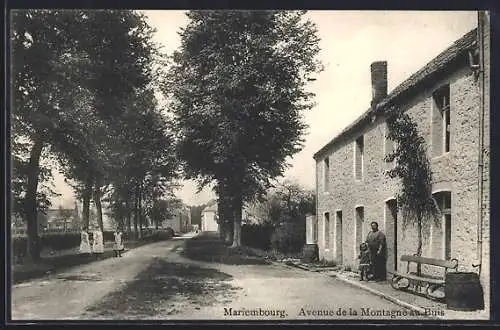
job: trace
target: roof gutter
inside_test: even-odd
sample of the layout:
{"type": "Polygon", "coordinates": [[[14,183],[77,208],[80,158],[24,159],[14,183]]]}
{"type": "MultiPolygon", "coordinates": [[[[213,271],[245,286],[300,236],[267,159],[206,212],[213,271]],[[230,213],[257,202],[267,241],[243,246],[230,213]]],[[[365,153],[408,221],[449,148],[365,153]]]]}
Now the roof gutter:
{"type": "Polygon", "coordinates": [[[484,12],[480,11],[478,13],[478,22],[477,37],[479,49],[479,78],[480,86],[479,95],[480,99],[479,118],[479,132],[478,155],[478,202],[477,215],[478,219],[477,224],[477,262],[472,266],[478,268],[479,275],[481,274],[482,262],[482,252],[483,248],[482,244],[483,234],[483,193],[484,159],[483,155],[484,151],[484,127],[485,99],[484,51],[484,29],[485,27],[484,12]]]}

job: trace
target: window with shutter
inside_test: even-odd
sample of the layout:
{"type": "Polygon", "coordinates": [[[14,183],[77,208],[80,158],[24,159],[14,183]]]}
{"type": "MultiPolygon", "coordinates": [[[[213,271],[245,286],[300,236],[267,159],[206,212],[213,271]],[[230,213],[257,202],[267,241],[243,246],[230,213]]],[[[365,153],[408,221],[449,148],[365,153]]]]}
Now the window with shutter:
{"type": "Polygon", "coordinates": [[[451,192],[449,191],[444,191],[433,194],[434,199],[441,215],[441,220],[438,226],[433,226],[431,237],[433,253],[433,256],[438,257],[444,256],[445,259],[451,259],[451,249],[452,233],[451,192]]]}
{"type": "Polygon", "coordinates": [[[436,90],[433,94],[432,128],[432,149],[434,157],[442,155],[442,154],[450,151],[451,141],[451,127],[450,104],[450,88],[448,84],[436,90]]]}
{"type": "Polygon", "coordinates": [[[364,145],[364,138],[365,137],[361,136],[356,139],[355,143],[354,162],[354,175],[356,180],[361,180],[363,175],[363,167],[364,145]]]}
{"type": "Polygon", "coordinates": [[[328,191],[329,189],[329,172],[330,167],[329,164],[329,159],[327,156],[324,161],[324,191],[328,191]]]}
{"type": "Polygon", "coordinates": [[[330,239],[331,241],[330,232],[330,225],[329,212],[326,212],[324,215],[324,227],[325,243],[324,245],[325,249],[329,249],[330,247],[330,239]]]}
{"type": "MultiPolygon", "coordinates": [[[[384,157],[392,153],[396,148],[396,143],[390,139],[388,138],[389,130],[389,126],[387,122],[385,123],[384,144],[384,157]]],[[[388,170],[393,169],[396,165],[396,161],[395,159],[391,162],[385,162],[387,171],[388,170]]]]}

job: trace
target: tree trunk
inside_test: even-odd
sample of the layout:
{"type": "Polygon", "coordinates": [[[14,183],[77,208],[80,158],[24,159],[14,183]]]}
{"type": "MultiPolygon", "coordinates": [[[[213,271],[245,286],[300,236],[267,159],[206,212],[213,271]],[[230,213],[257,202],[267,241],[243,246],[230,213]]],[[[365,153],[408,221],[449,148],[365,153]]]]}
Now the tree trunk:
{"type": "Polygon", "coordinates": [[[223,242],[225,238],[225,218],[223,208],[224,201],[223,200],[220,192],[219,191],[218,201],[218,205],[217,210],[218,208],[217,214],[218,212],[218,219],[219,237],[223,242]]]}
{"type": "Polygon", "coordinates": [[[236,196],[233,201],[234,226],[233,242],[232,247],[240,247],[241,245],[241,230],[242,212],[242,208],[243,204],[242,200],[242,196],[240,195],[241,196],[236,196]]]}
{"type": "MultiPolygon", "coordinates": [[[[421,256],[422,252],[422,217],[420,214],[417,216],[418,226],[418,238],[417,255],[420,256],[421,256]]],[[[421,265],[419,262],[417,265],[417,275],[420,276],[421,274],[421,265]]]]}
{"type": "Polygon", "coordinates": [[[131,199],[130,193],[127,197],[125,204],[126,204],[126,212],[127,220],[126,218],[127,233],[127,237],[131,237],[132,231],[131,223],[132,221],[132,211],[130,205],[130,197],[131,199]]]}
{"type": "Polygon", "coordinates": [[[40,167],[39,166],[40,160],[43,149],[43,141],[37,137],[31,150],[27,173],[27,187],[25,203],[25,213],[27,225],[27,244],[28,258],[27,262],[36,262],[40,260],[40,249],[38,235],[38,230],[37,193],[40,167]]]}
{"type": "Polygon", "coordinates": [[[89,172],[86,180],[85,185],[83,196],[83,208],[82,212],[83,230],[87,230],[89,229],[90,215],[90,202],[92,195],[93,178],[91,172],[89,172]]]}
{"type": "Polygon", "coordinates": [[[143,183],[139,184],[138,197],[138,211],[139,229],[139,233],[138,231],[139,236],[138,236],[140,240],[142,237],[143,221],[142,202],[142,184],[143,183]]]}
{"type": "Polygon", "coordinates": [[[232,199],[226,196],[225,201],[225,202],[223,206],[224,218],[225,222],[223,223],[225,235],[224,240],[226,244],[230,245],[233,243],[234,233],[234,215],[233,208],[234,208],[232,199]]]}
{"type": "Polygon", "coordinates": [[[96,206],[97,212],[97,219],[99,227],[101,232],[104,232],[103,223],[102,209],[101,198],[101,191],[100,184],[101,186],[100,180],[96,180],[95,184],[94,197],[94,201],[96,206]]]}
{"type": "Polygon", "coordinates": [[[229,245],[233,243],[234,239],[234,217],[228,218],[225,225],[226,226],[225,233],[226,233],[225,242],[229,245]]]}
{"type": "Polygon", "coordinates": [[[138,237],[138,204],[137,191],[137,187],[135,187],[134,196],[133,194],[134,202],[134,239],[137,239],[138,237]]]}

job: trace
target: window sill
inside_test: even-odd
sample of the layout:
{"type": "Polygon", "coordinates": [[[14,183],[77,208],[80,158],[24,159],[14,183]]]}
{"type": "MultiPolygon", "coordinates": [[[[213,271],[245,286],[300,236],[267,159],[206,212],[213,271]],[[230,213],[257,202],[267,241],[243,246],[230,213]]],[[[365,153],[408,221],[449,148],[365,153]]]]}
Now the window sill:
{"type": "Polygon", "coordinates": [[[448,157],[450,156],[450,152],[448,152],[441,154],[442,155],[432,157],[431,160],[439,160],[443,158],[448,157]]]}

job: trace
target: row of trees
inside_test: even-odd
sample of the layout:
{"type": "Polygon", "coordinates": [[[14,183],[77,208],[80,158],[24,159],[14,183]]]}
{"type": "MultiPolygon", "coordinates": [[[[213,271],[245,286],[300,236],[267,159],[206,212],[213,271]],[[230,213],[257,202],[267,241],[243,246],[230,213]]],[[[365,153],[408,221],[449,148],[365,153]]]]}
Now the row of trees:
{"type": "MultiPolygon", "coordinates": [[[[281,176],[286,168],[286,160],[302,148],[302,138],[305,128],[300,113],[312,107],[311,99],[314,95],[306,92],[306,82],[323,68],[317,59],[319,39],[314,24],[304,18],[305,11],[195,11],[188,13],[189,23],[181,33],[182,45],[173,57],[174,63],[162,88],[171,100],[171,110],[175,113],[178,136],[178,154],[182,160],[187,178],[197,179],[201,187],[212,184],[218,197],[218,210],[222,238],[236,246],[240,245],[242,205],[262,198],[271,184],[271,179],[281,176]]],[[[422,253],[422,235],[427,235],[431,222],[439,222],[431,191],[432,176],[424,139],[419,135],[416,123],[406,114],[396,108],[388,110],[389,138],[396,142],[398,147],[386,157],[388,161],[396,160],[396,165],[387,175],[401,180],[402,186],[397,199],[403,214],[403,227],[414,223],[418,229],[419,240],[417,255],[422,253]]]]}
{"type": "Polygon", "coordinates": [[[157,70],[163,59],[152,39],[152,30],[145,22],[144,17],[134,11],[44,10],[25,10],[12,12],[12,157],[13,163],[12,184],[14,212],[26,219],[28,234],[28,252],[35,262],[39,257],[37,213],[50,206],[50,190],[40,187],[51,178],[52,166],[41,166],[41,159],[48,154],[53,156],[83,202],[83,226],[88,227],[90,201],[95,201],[99,224],[102,230],[102,200],[108,201],[118,222],[130,230],[132,221],[137,234],[148,215],[152,216],[164,209],[160,200],[172,190],[172,182],[178,175],[174,146],[175,142],[168,120],[162,113],[155,96],[156,88],[155,83],[161,71],[157,70]]]}
{"type": "Polygon", "coordinates": [[[306,91],[306,82],[323,68],[317,59],[319,40],[315,25],[304,17],[305,11],[272,11],[192,11],[188,13],[189,23],[181,32],[181,46],[173,57],[173,64],[168,77],[163,84],[163,90],[170,100],[170,108],[175,115],[176,131],[178,135],[178,154],[183,162],[186,178],[197,180],[201,188],[212,184],[217,195],[220,226],[222,238],[236,246],[241,244],[242,205],[262,197],[271,184],[271,179],[281,176],[286,168],[288,159],[302,148],[302,137],[306,127],[302,120],[302,113],[312,107],[312,94],[306,91]]]}
{"type": "MultiPolygon", "coordinates": [[[[312,94],[306,92],[306,82],[323,68],[317,59],[319,38],[314,24],[304,18],[305,11],[193,11],[188,13],[189,23],[181,33],[181,47],[173,56],[174,63],[162,89],[170,98],[178,135],[178,154],[183,161],[186,177],[198,180],[200,188],[212,184],[218,197],[218,211],[222,238],[236,246],[241,244],[242,205],[263,199],[272,179],[282,175],[287,165],[286,160],[302,149],[302,137],[306,127],[301,118],[302,112],[312,107],[312,94]]],[[[403,211],[403,226],[413,223],[418,226],[419,241],[417,255],[422,252],[422,235],[426,233],[432,222],[439,222],[431,191],[432,175],[423,138],[419,135],[416,123],[398,109],[392,109],[387,112],[389,127],[389,138],[397,143],[397,149],[386,157],[388,161],[396,160],[397,166],[387,173],[390,178],[401,178],[402,188],[398,196],[398,205],[403,211]]],[[[287,210],[288,216],[294,218],[293,210],[287,210]]]]}
{"type": "Polygon", "coordinates": [[[83,202],[84,227],[88,226],[90,204],[93,199],[98,211],[98,220],[102,229],[102,201],[108,201],[119,224],[139,234],[144,222],[150,219],[157,224],[175,202],[172,192],[181,159],[186,179],[197,179],[200,188],[212,184],[217,195],[224,238],[237,246],[241,244],[241,217],[243,204],[262,197],[271,185],[271,179],[282,175],[287,166],[286,160],[302,148],[302,136],[306,128],[302,120],[302,112],[312,107],[312,94],[305,91],[307,81],[323,68],[317,59],[319,39],[314,24],[304,18],[305,11],[188,11],[189,24],[181,32],[181,44],[167,73],[165,59],[152,40],[152,29],[147,25],[143,16],[133,11],[28,10],[12,12],[12,139],[14,211],[27,220],[29,253],[34,260],[38,259],[37,212],[48,208],[51,191],[43,185],[50,180],[53,166],[42,166],[41,160],[48,154],[53,156],[83,202]],[[174,121],[163,113],[156,96],[159,89],[168,98],[174,121]]]}

